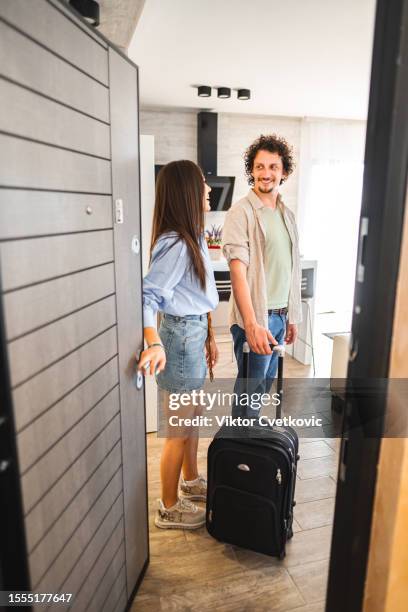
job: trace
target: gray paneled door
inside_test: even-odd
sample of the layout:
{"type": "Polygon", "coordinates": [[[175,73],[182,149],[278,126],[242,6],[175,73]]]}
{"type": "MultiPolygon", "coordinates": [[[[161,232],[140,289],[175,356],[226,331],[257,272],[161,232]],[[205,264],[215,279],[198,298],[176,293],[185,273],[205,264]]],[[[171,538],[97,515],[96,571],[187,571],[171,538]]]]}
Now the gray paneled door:
{"type": "Polygon", "coordinates": [[[148,553],[148,539],[145,527],[147,520],[147,498],[139,493],[147,489],[146,470],[144,388],[135,383],[132,355],[143,345],[142,304],[140,291],[142,279],[141,251],[138,105],[138,88],[137,73],[133,65],[125,61],[114,49],[109,49],[112,170],[113,205],[123,206],[123,223],[114,223],[114,249],[116,277],[119,357],[119,375],[121,400],[122,446],[126,462],[123,466],[125,527],[125,535],[128,583],[134,584],[146,560],[148,553]]]}
{"type": "MultiPolygon", "coordinates": [[[[0,5],[0,54],[5,60],[0,67],[0,317],[0,378],[2,382],[0,416],[0,466],[14,466],[16,510],[21,522],[13,526],[23,533],[21,567],[26,562],[30,589],[43,592],[73,592],[72,611],[123,611],[148,561],[147,499],[144,389],[135,379],[134,354],[143,347],[141,280],[138,109],[138,68],[91,30],[64,5],[54,0],[1,0],[0,5]],[[123,222],[118,223],[113,211],[117,199],[123,201],[123,222]],[[14,442],[17,453],[14,462],[3,464],[3,453],[11,454],[14,442]]],[[[3,588],[22,587],[8,572],[3,588]]],[[[0,538],[12,526],[0,521],[0,538]]],[[[0,496],[6,495],[3,476],[0,472],[0,496]]],[[[0,574],[4,557],[11,552],[0,550],[0,574]]]]}

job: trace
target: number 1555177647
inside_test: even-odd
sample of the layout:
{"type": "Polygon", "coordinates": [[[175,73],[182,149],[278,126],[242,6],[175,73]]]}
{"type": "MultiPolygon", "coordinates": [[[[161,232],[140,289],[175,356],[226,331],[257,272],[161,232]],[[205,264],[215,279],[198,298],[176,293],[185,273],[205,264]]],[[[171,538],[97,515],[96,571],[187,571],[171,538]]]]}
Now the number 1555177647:
{"type": "Polygon", "coordinates": [[[51,603],[58,604],[63,604],[61,605],[72,603],[72,593],[39,593],[26,591],[22,592],[6,592],[2,591],[0,598],[0,605],[11,606],[28,606],[32,604],[40,605],[42,604],[46,605],[51,603]]]}

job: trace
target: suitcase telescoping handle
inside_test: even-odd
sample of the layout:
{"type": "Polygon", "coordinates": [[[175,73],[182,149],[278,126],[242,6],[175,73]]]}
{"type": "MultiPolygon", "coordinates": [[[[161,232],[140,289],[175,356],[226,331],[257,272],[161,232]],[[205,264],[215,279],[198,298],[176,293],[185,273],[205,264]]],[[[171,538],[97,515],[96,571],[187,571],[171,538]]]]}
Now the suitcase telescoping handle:
{"type": "MultiPolygon", "coordinates": [[[[277,388],[277,391],[279,399],[279,403],[276,408],[276,418],[279,419],[281,418],[282,409],[283,393],[283,364],[285,351],[285,347],[282,345],[274,345],[270,344],[271,349],[278,354],[277,388]]],[[[247,380],[249,377],[249,358],[250,348],[248,342],[244,342],[243,347],[243,370],[244,376],[247,380]]]]}

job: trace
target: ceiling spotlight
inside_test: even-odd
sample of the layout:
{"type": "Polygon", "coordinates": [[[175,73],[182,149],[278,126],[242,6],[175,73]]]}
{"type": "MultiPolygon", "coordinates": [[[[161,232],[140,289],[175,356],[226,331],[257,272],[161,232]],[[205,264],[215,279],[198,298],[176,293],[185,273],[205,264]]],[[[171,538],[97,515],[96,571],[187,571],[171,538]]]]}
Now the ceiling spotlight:
{"type": "Polygon", "coordinates": [[[249,100],[251,96],[251,93],[249,89],[238,89],[237,98],[240,100],[249,100]]]}
{"type": "Polygon", "coordinates": [[[219,87],[217,90],[218,99],[219,98],[230,98],[231,94],[231,89],[226,87],[219,87]]]}
{"type": "Polygon", "coordinates": [[[199,86],[198,89],[198,96],[203,97],[210,97],[211,95],[211,87],[207,86],[199,86]]]}
{"type": "Polygon", "coordinates": [[[99,26],[100,22],[100,16],[99,3],[95,0],[69,0],[69,2],[74,9],[91,25],[95,27],[99,26]]]}

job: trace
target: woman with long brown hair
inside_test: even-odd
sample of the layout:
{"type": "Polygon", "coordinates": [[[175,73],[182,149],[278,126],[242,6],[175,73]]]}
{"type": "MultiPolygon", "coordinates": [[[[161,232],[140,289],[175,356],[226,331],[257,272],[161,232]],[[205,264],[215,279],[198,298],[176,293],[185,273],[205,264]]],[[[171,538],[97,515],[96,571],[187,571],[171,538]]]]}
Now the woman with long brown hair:
{"type": "MultiPolygon", "coordinates": [[[[204,212],[209,209],[208,197],[210,190],[199,167],[189,160],[173,161],[162,168],[157,178],[151,247],[150,267],[143,284],[144,335],[147,346],[139,361],[139,370],[156,373],[165,415],[168,421],[170,395],[188,393],[202,388],[208,367],[211,376],[218,354],[212,334],[209,313],[219,304],[212,268],[204,235],[204,212]],[[155,320],[158,310],[163,314],[160,329],[156,330],[155,320]]],[[[205,511],[191,502],[206,500],[206,480],[197,470],[198,432],[178,427],[173,433],[169,426],[161,457],[162,498],[158,502],[158,509],[154,524],[161,528],[198,528],[205,523],[205,511]],[[182,476],[179,496],[178,489],[181,472],[182,476]]],[[[189,418],[199,415],[199,408],[184,400],[177,412],[178,417],[189,418]]]]}

